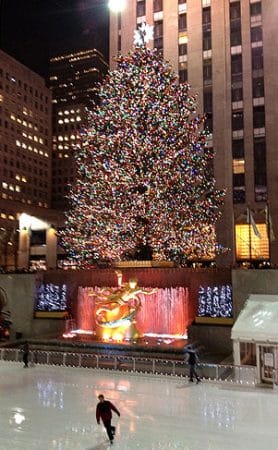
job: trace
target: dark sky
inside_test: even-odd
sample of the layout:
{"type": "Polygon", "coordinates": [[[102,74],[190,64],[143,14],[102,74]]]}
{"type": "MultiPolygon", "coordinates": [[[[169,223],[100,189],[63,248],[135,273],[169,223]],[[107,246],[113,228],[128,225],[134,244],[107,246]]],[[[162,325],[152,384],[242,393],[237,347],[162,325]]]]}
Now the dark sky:
{"type": "Polygon", "coordinates": [[[48,70],[48,63],[50,56],[61,52],[96,47],[108,58],[108,0],[0,0],[0,48],[41,75],[47,76],[48,70]]]}

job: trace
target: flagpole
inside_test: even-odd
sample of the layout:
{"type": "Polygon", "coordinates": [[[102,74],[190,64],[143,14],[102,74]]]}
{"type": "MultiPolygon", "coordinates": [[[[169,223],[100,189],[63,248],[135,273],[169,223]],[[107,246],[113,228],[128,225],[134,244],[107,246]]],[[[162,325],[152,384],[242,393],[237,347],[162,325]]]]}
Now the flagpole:
{"type": "Polygon", "coordinates": [[[251,253],[252,249],[251,242],[251,219],[250,208],[251,207],[247,206],[247,218],[249,226],[249,259],[251,264],[251,253]]]}
{"type": "Polygon", "coordinates": [[[269,251],[269,260],[271,263],[271,239],[270,222],[270,217],[269,204],[267,200],[266,205],[266,212],[267,230],[268,243],[269,251]]]}

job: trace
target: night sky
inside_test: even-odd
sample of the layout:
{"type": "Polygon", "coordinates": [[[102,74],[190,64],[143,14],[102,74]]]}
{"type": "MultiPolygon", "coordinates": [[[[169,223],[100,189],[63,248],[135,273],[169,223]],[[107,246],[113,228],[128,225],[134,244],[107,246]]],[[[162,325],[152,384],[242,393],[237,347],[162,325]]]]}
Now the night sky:
{"type": "Polygon", "coordinates": [[[95,47],[104,53],[108,60],[108,0],[0,0],[0,48],[17,59],[28,67],[45,77],[48,75],[48,63],[50,56],[69,51],[95,47]]]}

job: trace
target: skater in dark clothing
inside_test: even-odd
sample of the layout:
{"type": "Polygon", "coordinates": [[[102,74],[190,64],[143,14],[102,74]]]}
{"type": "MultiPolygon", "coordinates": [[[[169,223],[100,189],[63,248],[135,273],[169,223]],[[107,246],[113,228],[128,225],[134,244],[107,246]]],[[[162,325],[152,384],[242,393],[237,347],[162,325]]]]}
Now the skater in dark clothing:
{"type": "Polygon", "coordinates": [[[120,418],[120,413],[114,405],[109,401],[105,400],[103,395],[101,393],[98,397],[99,401],[96,408],[96,419],[98,424],[100,424],[100,419],[101,417],[104,427],[105,427],[111,444],[113,444],[113,441],[115,433],[115,427],[111,425],[112,415],[112,409],[120,418]]]}
{"type": "Polygon", "coordinates": [[[196,370],[196,366],[198,359],[197,355],[195,351],[191,346],[187,346],[185,349],[185,353],[187,354],[187,361],[185,362],[188,362],[190,368],[189,381],[192,382],[194,381],[194,376],[196,379],[197,384],[201,381],[198,375],[196,370]]]}
{"type": "Polygon", "coordinates": [[[24,368],[28,368],[29,352],[29,346],[28,342],[26,342],[23,347],[23,356],[24,368]]]}

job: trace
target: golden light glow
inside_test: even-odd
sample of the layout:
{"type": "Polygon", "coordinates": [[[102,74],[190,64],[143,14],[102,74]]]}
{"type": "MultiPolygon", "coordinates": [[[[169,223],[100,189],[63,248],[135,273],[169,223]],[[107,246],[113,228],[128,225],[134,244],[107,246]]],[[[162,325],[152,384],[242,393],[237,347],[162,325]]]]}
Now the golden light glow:
{"type": "Polygon", "coordinates": [[[261,236],[261,239],[256,236],[254,232],[252,227],[248,224],[236,224],[236,260],[246,260],[251,259],[256,260],[269,259],[269,243],[268,238],[267,227],[265,223],[260,224],[256,224],[258,230],[261,236]]]}
{"type": "Polygon", "coordinates": [[[187,44],[188,42],[188,36],[186,35],[180,35],[179,38],[179,44],[187,44]]]}
{"type": "Polygon", "coordinates": [[[236,174],[241,174],[245,172],[245,163],[244,159],[234,159],[233,162],[233,173],[236,174]]]}
{"type": "Polygon", "coordinates": [[[113,12],[117,13],[123,11],[125,9],[126,5],[126,0],[110,0],[108,5],[110,10],[113,12]]]}

